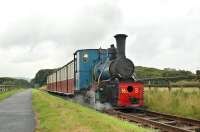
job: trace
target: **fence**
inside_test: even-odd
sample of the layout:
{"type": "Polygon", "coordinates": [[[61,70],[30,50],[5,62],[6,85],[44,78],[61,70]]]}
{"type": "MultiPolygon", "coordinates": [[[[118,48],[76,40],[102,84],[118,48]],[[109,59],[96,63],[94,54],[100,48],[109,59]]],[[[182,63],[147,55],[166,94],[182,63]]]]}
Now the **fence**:
{"type": "Polygon", "coordinates": [[[15,87],[15,85],[0,85],[0,92],[5,92],[15,87]]]}
{"type": "Polygon", "coordinates": [[[190,76],[186,76],[182,77],[184,76],[174,77],[168,77],[154,78],[150,78],[140,79],[138,80],[144,82],[145,87],[148,87],[149,89],[154,88],[168,88],[169,92],[170,90],[171,92],[172,88],[182,88],[180,89],[187,88],[199,88],[200,91],[200,75],[198,74],[196,75],[190,76]],[[192,80],[196,82],[190,83],[180,84],[174,83],[181,80],[192,80]]]}

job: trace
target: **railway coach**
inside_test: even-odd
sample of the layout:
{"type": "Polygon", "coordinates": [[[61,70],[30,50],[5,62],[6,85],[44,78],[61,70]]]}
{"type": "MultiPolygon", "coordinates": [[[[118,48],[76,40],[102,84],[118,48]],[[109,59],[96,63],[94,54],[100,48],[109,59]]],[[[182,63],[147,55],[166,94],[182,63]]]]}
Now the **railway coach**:
{"type": "Polygon", "coordinates": [[[73,60],[68,63],[47,77],[47,87],[48,91],[71,96],[75,96],[80,94],[84,96],[84,99],[90,103],[96,103],[97,101],[101,103],[109,103],[115,107],[138,107],[143,106],[144,102],[143,101],[144,88],[143,83],[137,81],[134,76],[134,64],[130,59],[126,58],[125,51],[125,42],[127,35],[123,34],[117,34],[115,36],[117,48],[113,44],[107,49],[81,49],[76,51],[73,55],[73,60]]]}

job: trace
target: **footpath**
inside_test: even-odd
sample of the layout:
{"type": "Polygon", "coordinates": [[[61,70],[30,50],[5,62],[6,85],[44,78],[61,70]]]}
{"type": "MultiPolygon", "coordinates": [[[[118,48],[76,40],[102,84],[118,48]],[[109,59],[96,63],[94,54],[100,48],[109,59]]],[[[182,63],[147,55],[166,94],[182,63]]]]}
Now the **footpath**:
{"type": "Polygon", "coordinates": [[[33,114],[32,107],[32,94],[31,89],[21,92],[16,94],[0,102],[0,132],[33,132],[35,127],[34,112],[33,114]]]}

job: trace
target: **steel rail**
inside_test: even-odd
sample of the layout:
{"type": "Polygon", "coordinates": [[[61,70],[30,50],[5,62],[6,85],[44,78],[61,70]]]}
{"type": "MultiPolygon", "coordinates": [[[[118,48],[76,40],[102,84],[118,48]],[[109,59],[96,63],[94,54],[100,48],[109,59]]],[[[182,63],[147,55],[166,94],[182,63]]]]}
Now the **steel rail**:
{"type": "Polygon", "coordinates": [[[188,118],[181,117],[179,116],[166,114],[153,111],[151,111],[143,109],[136,109],[148,115],[152,115],[164,117],[164,118],[169,119],[175,120],[181,123],[185,123],[189,125],[194,125],[199,127],[200,129],[200,120],[199,120],[188,118]]]}
{"type": "Polygon", "coordinates": [[[104,112],[117,117],[133,122],[139,123],[145,126],[153,127],[154,128],[162,130],[160,131],[173,132],[195,132],[193,131],[199,132],[200,130],[200,121],[190,119],[179,117],[169,115],[169,116],[164,114],[153,112],[150,114],[149,115],[147,111],[143,113],[125,113],[120,111],[114,110],[106,110],[104,112]]]}

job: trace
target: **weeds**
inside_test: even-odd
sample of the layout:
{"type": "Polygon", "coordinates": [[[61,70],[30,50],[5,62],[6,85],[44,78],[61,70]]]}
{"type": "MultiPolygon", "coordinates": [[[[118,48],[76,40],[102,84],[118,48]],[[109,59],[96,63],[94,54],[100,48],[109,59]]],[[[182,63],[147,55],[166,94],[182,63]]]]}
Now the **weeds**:
{"type": "Polygon", "coordinates": [[[145,92],[145,106],[146,106],[151,110],[168,113],[191,118],[200,119],[200,91],[199,91],[195,89],[179,89],[173,90],[169,92],[168,90],[160,90],[155,88],[155,89],[150,90],[146,89],[145,92]]]}
{"type": "Polygon", "coordinates": [[[33,90],[33,106],[34,110],[37,114],[37,120],[38,124],[37,125],[36,132],[69,132],[67,131],[74,132],[127,132],[139,132],[154,131],[151,129],[145,129],[137,126],[126,121],[123,121],[108,115],[97,112],[95,110],[84,107],[79,104],[69,101],[50,95],[46,93],[43,93],[38,90],[33,90]]]}

